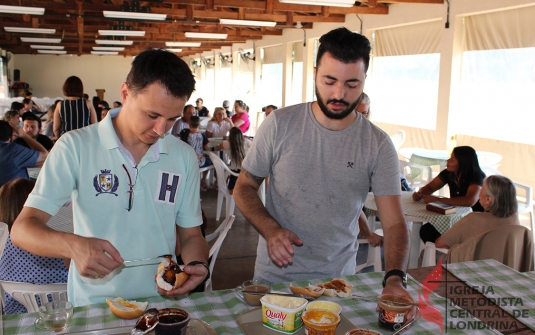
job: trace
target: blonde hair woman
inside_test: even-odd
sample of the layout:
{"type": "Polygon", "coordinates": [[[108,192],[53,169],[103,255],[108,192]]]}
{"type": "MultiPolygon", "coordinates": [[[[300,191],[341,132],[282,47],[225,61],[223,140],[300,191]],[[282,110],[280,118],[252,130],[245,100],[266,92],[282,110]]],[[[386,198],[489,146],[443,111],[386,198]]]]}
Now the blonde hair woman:
{"type": "Polygon", "coordinates": [[[205,134],[207,138],[218,137],[225,136],[234,125],[231,119],[227,117],[225,109],[221,107],[216,107],[212,119],[208,122],[205,134]]]}

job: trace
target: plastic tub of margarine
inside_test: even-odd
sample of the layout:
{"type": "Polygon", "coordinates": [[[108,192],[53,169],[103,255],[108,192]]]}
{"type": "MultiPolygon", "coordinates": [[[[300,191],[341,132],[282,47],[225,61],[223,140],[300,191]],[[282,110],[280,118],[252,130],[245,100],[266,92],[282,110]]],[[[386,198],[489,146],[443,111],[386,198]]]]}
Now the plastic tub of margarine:
{"type": "Polygon", "coordinates": [[[308,301],[302,298],[271,295],[268,294],[261,298],[262,310],[262,321],[264,326],[270,329],[287,334],[292,334],[299,330],[304,325],[301,316],[308,301]]]}

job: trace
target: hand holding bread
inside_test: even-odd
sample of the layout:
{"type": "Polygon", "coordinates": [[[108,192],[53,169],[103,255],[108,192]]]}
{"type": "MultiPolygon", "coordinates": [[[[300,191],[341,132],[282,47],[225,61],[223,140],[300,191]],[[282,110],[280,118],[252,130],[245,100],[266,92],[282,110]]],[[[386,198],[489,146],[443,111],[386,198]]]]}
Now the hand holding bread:
{"type": "Polygon", "coordinates": [[[194,289],[206,279],[208,275],[208,271],[206,263],[200,262],[192,262],[184,267],[184,270],[181,270],[179,265],[169,257],[163,260],[159,265],[157,274],[155,277],[157,284],[157,289],[161,295],[174,296],[184,294],[194,289]],[[206,264],[200,266],[201,263],[206,264]]]}

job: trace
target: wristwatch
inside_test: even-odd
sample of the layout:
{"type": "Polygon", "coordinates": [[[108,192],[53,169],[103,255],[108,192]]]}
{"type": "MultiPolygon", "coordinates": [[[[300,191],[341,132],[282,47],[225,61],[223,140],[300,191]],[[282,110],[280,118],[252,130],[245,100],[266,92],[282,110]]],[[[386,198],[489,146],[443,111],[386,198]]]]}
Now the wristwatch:
{"type": "Polygon", "coordinates": [[[204,266],[206,268],[208,273],[204,281],[208,280],[209,279],[211,274],[210,273],[209,265],[205,262],[199,261],[193,261],[189,263],[188,262],[187,266],[194,266],[200,264],[204,266]]]}
{"type": "Polygon", "coordinates": [[[406,288],[407,282],[407,274],[403,271],[395,269],[388,271],[385,275],[382,284],[384,288],[386,285],[386,281],[389,277],[394,276],[399,276],[402,280],[402,285],[405,289],[406,288]]]}

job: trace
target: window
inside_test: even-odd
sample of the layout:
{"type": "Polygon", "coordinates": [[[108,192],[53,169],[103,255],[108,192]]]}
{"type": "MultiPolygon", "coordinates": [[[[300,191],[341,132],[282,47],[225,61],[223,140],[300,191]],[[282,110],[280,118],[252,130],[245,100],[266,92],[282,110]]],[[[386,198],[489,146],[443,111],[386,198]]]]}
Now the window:
{"type": "Polygon", "coordinates": [[[412,55],[381,57],[374,57],[373,70],[368,72],[368,77],[364,91],[370,96],[371,103],[370,108],[372,120],[387,123],[435,130],[438,95],[438,85],[440,54],[422,54],[420,55],[412,55]]]}
{"type": "Polygon", "coordinates": [[[261,77],[258,89],[258,92],[269,92],[269,94],[258,94],[257,97],[259,100],[260,106],[265,106],[271,104],[278,106],[282,106],[282,93],[283,71],[283,66],[282,57],[284,56],[282,50],[283,50],[282,46],[275,46],[261,49],[261,77]]]}
{"type": "Polygon", "coordinates": [[[535,48],[519,48],[515,49],[468,51],[463,52],[463,66],[461,84],[456,105],[451,108],[452,123],[457,133],[473,136],[535,145],[535,137],[532,130],[535,123],[535,98],[533,92],[535,92],[535,48]]]}

